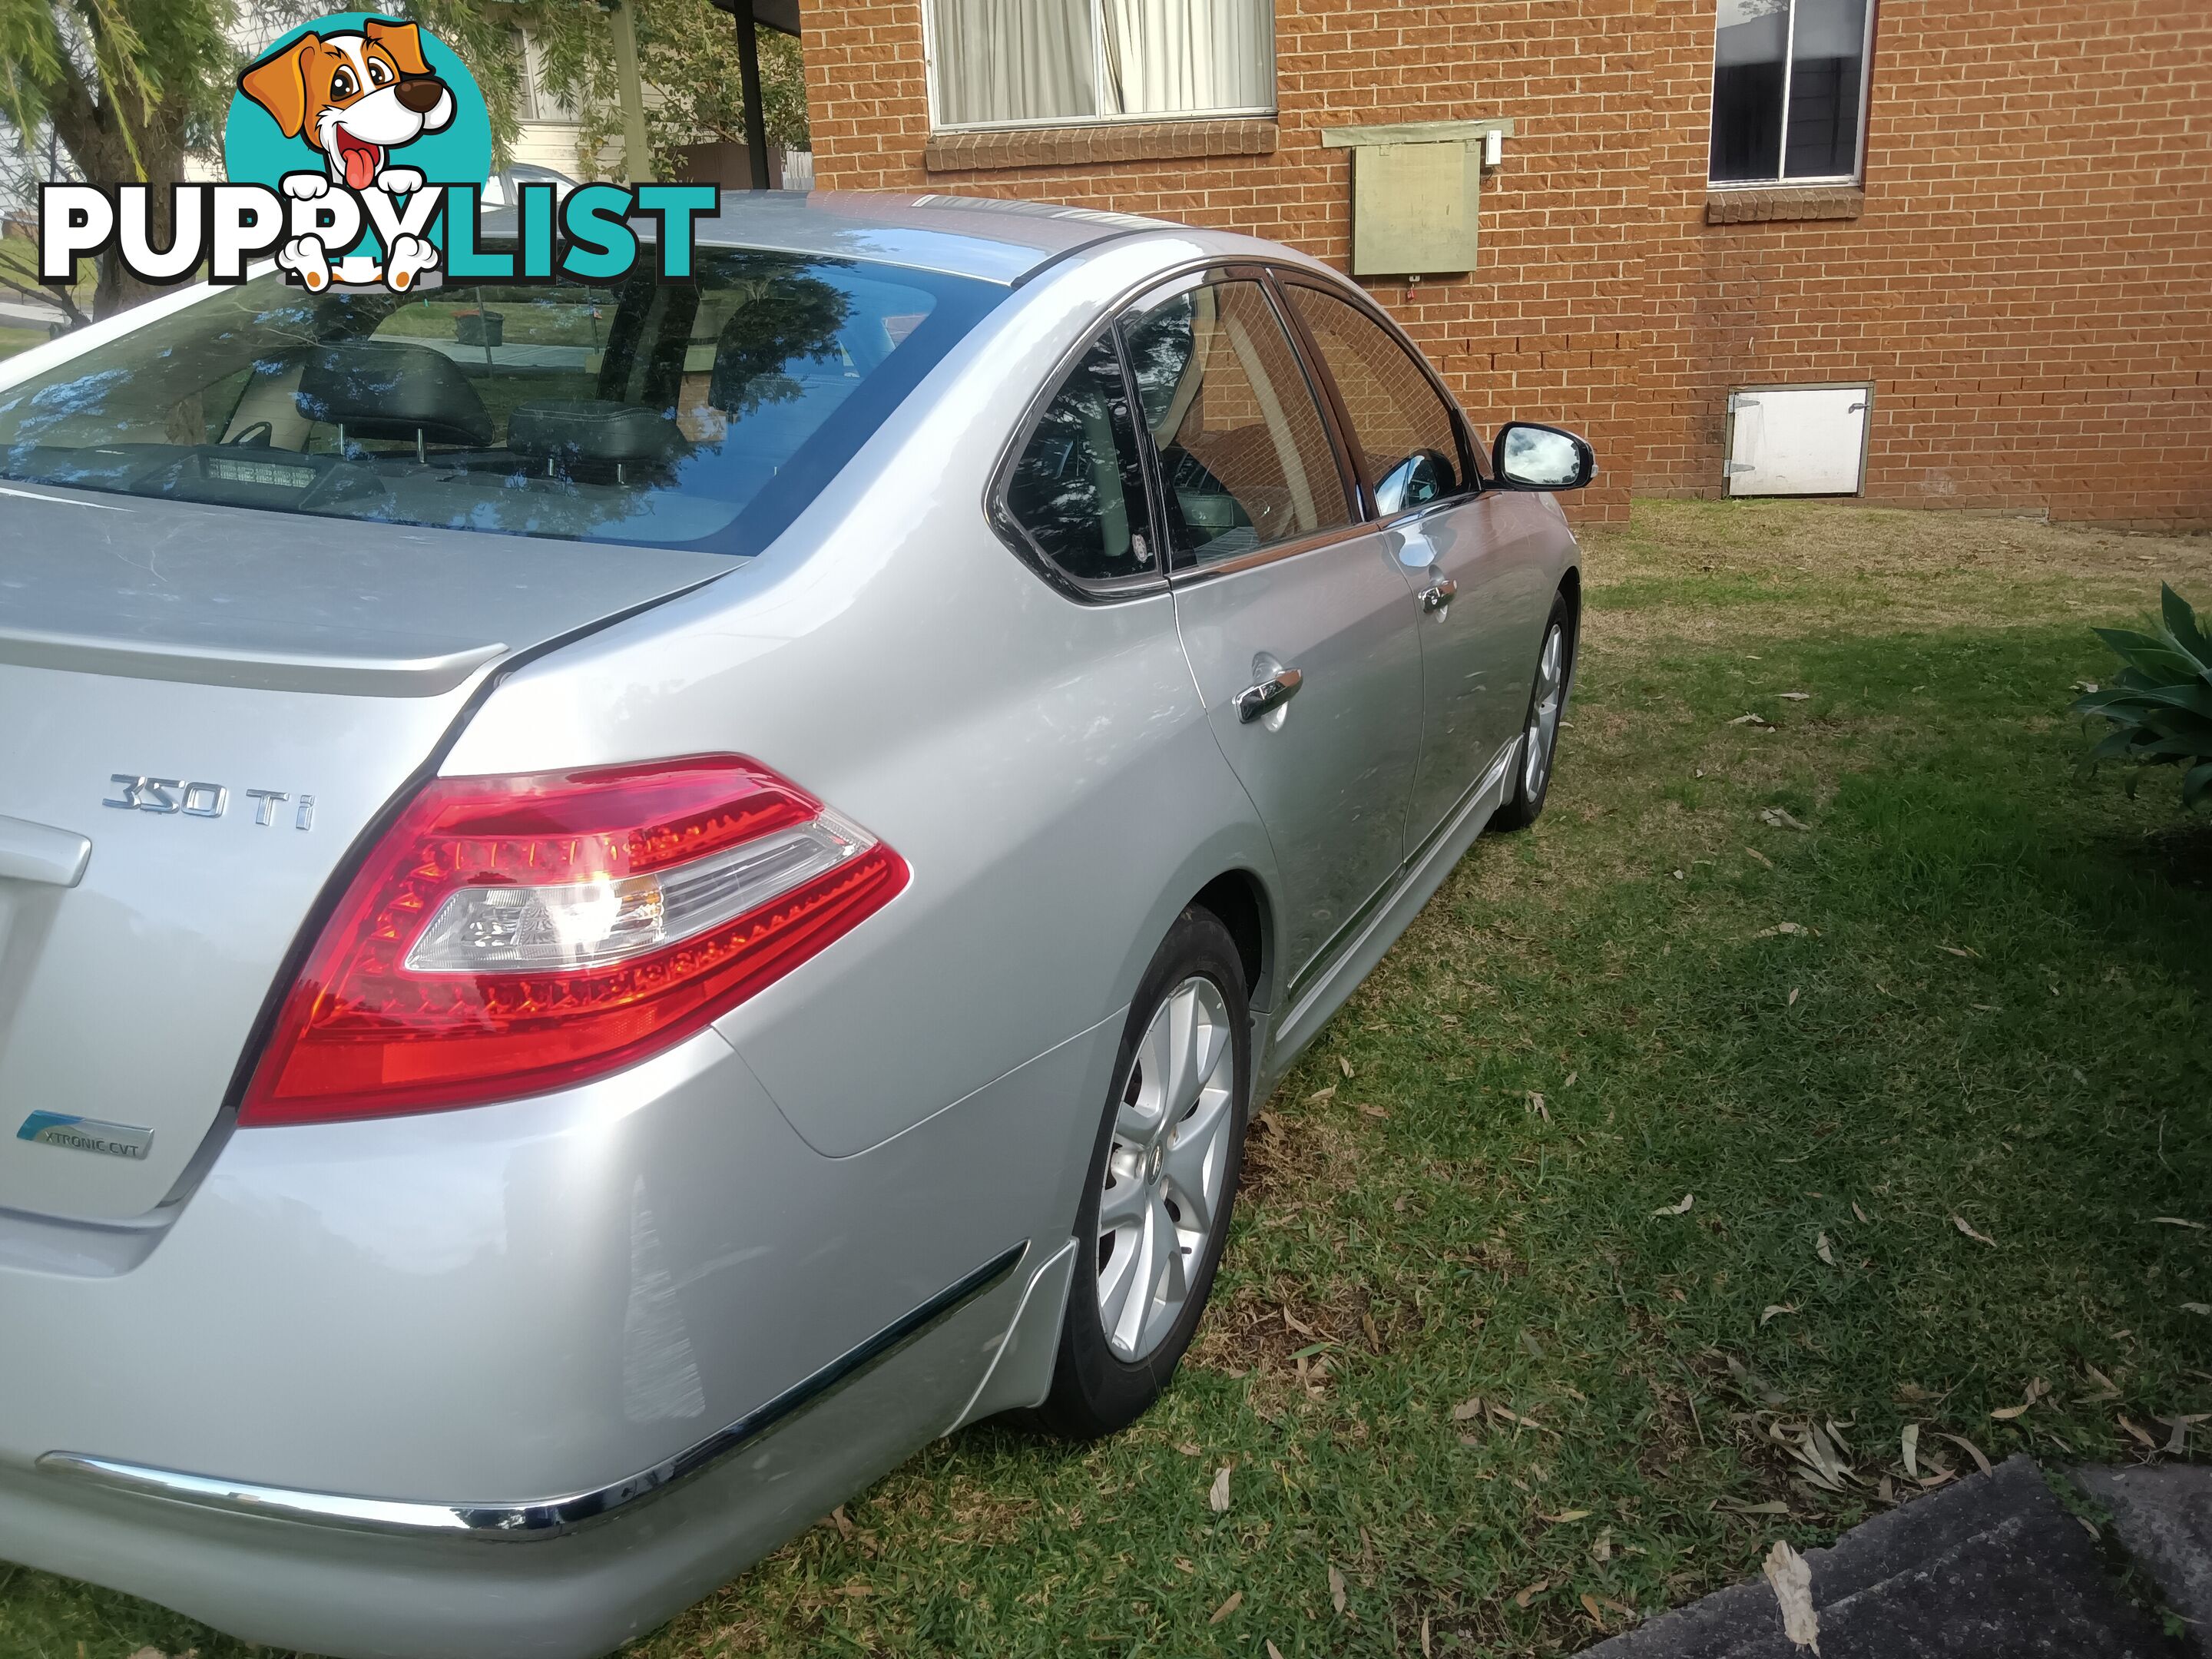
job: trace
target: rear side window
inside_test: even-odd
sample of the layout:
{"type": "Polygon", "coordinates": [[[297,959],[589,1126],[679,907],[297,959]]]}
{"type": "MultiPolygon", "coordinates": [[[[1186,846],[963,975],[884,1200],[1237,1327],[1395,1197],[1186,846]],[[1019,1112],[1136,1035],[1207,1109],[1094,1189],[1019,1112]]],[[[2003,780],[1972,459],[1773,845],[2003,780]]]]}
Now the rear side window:
{"type": "Polygon", "coordinates": [[[1419,362],[1393,335],[1357,305],[1320,289],[1296,283],[1285,284],[1291,303],[1312,336],[1346,407],[1354,440],[1363,452],[1383,516],[1460,492],[1468,484],[1455,422],[1449,408],[1419,362]]]}
{"type": "Polygon", "coordinates": [[[1154,569],[1146,534],[1146,498],[1133,421],[1119,356],[1110,332],[1096,341],[1050,400],[1009,475],[1005,493],[1006,513],[1045,556],[1068,576],[1086,583],[1107,583],[1152,575],[1154,569]]]}
{"type": "Polygon", "coordinates": [[[1261,284],[1247,279],[1223,279],[1206,283],[1140,312],[1126,325],[1131,364],[1145,422],[1159,459],[1169,528],[1178,563],[1205,566],[1275,543],[1351,524],[1352,504],[1313,389],[1261,284]]]}
{"type": "Polygon", "coordinates": [[[857,260],[717,246],[698,250],[693,281],[665,284],[643,273],[613,287],[448,285],[404,296],[370,291],[308,295],[273,273],[210,296],[0,392],[0,476],[101,490],[457,529],[757,553],[811,501],[927,373],[1006,293],[999,285],[857,260]]]}

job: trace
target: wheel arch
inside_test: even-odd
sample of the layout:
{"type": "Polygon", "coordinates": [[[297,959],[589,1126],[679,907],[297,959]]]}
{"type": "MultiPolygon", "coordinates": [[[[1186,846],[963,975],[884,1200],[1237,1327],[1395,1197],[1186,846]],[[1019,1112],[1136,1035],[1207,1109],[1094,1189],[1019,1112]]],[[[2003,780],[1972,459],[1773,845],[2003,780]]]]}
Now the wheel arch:
{"type": "Polygon", "coordinates": [[[1266,887],[1256,872],[1245,867],[1229,868],[1206,883],[1189,901],[1189,905],[1206,909],[1220,920],[1236,942],[1249,1000],[1255,1008],[1266,1008],[1273,970],[1275,924],[1266,887]]]}

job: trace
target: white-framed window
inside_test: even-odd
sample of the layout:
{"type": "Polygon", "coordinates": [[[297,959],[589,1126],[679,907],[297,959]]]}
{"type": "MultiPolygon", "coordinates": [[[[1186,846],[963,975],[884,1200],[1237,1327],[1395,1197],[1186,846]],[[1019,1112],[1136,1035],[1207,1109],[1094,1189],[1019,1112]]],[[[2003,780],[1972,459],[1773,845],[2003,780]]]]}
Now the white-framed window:
{"type": "Polygon", "coordinates": [[[1709,179],[1717,185],[1856,182],[1861,176],[1874,0],[1718,0],[1709,179]]]}
{"type": "Polygon", "coordinates": [[[518,29],[512,32],[522,71],[519,116],[523,121],[575,125],[580,117],[571,103],[545,89],[541,52],[536,40],[526,31],[518,29]]]}
{"type": "Polygon", "coordinates": [[[1209,116],[1264,116],[1274,113],[1273,0],[924,0],[933,123],[940,131],[1209,116]]]}

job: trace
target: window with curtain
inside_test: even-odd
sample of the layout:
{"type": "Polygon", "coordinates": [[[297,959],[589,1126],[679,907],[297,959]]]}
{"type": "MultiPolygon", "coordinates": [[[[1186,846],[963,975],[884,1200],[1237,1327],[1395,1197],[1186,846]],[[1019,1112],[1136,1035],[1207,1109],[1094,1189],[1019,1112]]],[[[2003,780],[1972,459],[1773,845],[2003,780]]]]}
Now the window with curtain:
{"type": "Polygon", "coordinates": [[[1273,0],[927,0],[936,125],[944,129],[1207,115],[1272,113],[1274,103],[1273,0]]]}
{"type": "Polygon", "coordinates": [[[1710,179],[1717,184],[1746,184],[1856,179],[1860,172],[1864,82],[1872,15],[1871,0],[1719,0],[1716,43],[1710,179]]]}

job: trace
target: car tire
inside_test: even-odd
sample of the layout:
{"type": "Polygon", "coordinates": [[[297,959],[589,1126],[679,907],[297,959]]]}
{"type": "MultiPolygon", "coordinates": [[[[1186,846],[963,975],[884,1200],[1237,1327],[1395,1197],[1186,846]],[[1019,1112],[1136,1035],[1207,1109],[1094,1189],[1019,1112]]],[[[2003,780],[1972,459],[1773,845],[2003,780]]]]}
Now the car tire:
{"type": "Polygon", "coordinates": [[[1133,1002],[1074,1225],[1079,1253],[1062,1324],[1053,1382],[1045,1402],[1027,1416],[1035,1425],[1066,1438],[1095,1439],[1127,1426],[1158,1397],[1194,1334],[1224,1245],[1241,1169],[1250,1080],[1250,1018],[1239,954],[1227,927],[1210,912],[1193,906],[1182,912],[1145,973],[1133,1002]]]}
{"type": "Polygon", "coordinates": [[[1554,598],[1542,635],[1522,737],[1522,745],[1515,760],[1513,793],[1492,817],[1489,828],[1497,832],[1515,832],[1532,826],[1543,810],[1556,759],[1559,730],[1572,683],[1577,640],[1577,617],[1564,590],[1554,598]]]}

